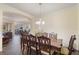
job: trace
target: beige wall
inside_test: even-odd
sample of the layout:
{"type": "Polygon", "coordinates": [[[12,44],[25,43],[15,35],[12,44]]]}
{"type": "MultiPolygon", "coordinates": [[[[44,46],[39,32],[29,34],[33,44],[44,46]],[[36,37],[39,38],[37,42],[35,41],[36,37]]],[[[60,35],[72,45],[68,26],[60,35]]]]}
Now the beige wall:
{"type": "MultiPolygon", "coordinates": [[[[79,3],[77,6],[78,10],[77,8],[78,12],[78,43],[79,41],[79,3]]],[[[78,51],[79,49],[79,42],[78,44],[78,51]]]]}
{"type": "MultiPolygon", "coordinates": [[[[63,45],[68,47],[69,42],[71,34],[72,35],[73,34],[77,34],[77,24],[78,26],[77,19],[77,7],[76,6],[70,7],[64,8],[60,10],[53,12],[50,14],[49,14],[42,19],[45,20],[45,25],[41,26],[43,31],[48,32],[54,32],[58,34],[58,38],[63,39],[63,45]]],[[[38,26],[34,24],[33,24],[32,28],[33,26],[33,31],[37,31],[36,32],[38,31],[38,26]]],[[[78,50],[78,42],[79,44],[78,40],[77,42],[78,38],[75,43],[76,50],[77,48],[78,50]]],[[[32,22],[36,23],[35,22],[36,20],[32,22]]]]}
{"type": "MultiPolygon", "coordinates": [[[[64,39],[63,40],[63,44],[64,46],[68,46],[69,40],[70,40],[70,36],[73,34],[77,34],[77,9],[75,5],[74,7],[70,7],[59,10],[53,13],[52,13],[46,17],[44,17],[44,19],[46,22],[46,23],[43,28],[44,31],[49,32],[56,32],[58,34],[58,38],[64,39]]],[[[77,46],[77,45],[75,42],[76,46],[77,46]]]]}

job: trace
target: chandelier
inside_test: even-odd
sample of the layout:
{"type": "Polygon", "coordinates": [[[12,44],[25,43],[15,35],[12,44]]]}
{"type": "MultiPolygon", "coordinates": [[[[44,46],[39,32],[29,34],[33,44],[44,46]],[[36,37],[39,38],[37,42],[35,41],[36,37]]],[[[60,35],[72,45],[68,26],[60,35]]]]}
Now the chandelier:
{"type": "Polygon", "coordinates": [[[39,20],[34,23],[37,25],[38,25],[39,32],[43,32],[43,28],[42,27],[45,23],[45,21],[43,21],[42,16],[41,9],[42,11],[42,5],[43,4],[39,3],[40,9],[40,16],[39,20]]]}
{"type": "Polygon", "coordinates": [[[38,21],[36,21],[36,24],[40,26],[40,28],[42,24],[43,26],[45,23],[46,22],[42,20],[42,12],[41,14],[42,8],[42,3],[39,3],[40,9],[40,17],[38,21]]]}

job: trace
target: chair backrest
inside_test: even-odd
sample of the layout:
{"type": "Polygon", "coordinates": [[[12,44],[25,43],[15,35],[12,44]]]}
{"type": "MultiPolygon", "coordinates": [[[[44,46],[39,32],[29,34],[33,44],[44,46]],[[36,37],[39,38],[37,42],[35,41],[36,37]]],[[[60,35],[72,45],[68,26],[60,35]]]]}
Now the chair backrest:
{"type": "Polygon", "coordinates": [[[42,50],[48,52],[49,52],[50,55],[50,45],[51,43],[49,38],[43,36],[39,36],[41,37],[38,37],[39,43],[39,50],[41,51],[42,50]]]}
{"type": "Polygon", "coordinates": [[[29,37],[30,37],[30,41],[36,41],[36,37],[34,35],[30,34],[29,37]]]}
{"type": "Polygon", "coordinates": [[[29,36],[29,42],[28,40],[29,45],[28,43],[30,50],[30,55],[31,53],[31,49],[35,50],[37,54],[37,46],[36,42],[37,44],[36,40],[36,36],[35,36],[31,34],[29,36]]]}
{"type": "Polygon", "coordinates": [[[42,36],[41,36],[39,37],[38,37],[40,45],[41,44],[50,45],[50,39],[46,37],[42,36]]]}
{"type": "Polygon", "coordinates": [[[72,35],[70,39],[68,49],[71,50],[73,49],[74,40],[76,40],[76,35],[72,35]]]}
{"type": "Polygon", "coordinates": [[[26,32],[21,32],[21,36],[29,34],[26,32]]]}
{"type": "Polygon", "coordinates": [[[30,43],[33,47],[36,43],[36,36],[35,36],[31,34],[30,33],[29,38],[30,43]]]}
{"type": "Polygon", "coordinates": [[[12,40],[12,32],[7,32],[2,35],[4,36],[8,36],[10,40],[11,38],[12,40]]]}
{"type": "Polygon", "coordinates": [[[23,32],[22,31],[21,38],[21,42],[24,44],[28,44],[29,39],[29,35],[27,33],[23,32]]]}
{"type": "Polygon", "coordinates": [[[53,33],[49,33],[49,38],[55,40],[57,40],[57,33],[51,32],[53,33]]]}
{"type": "Polygon", "coordinates": [[[24,44],[27,43],[27,36],[25,35],[23,35],[21,39],[21,40],[24,44]]]}

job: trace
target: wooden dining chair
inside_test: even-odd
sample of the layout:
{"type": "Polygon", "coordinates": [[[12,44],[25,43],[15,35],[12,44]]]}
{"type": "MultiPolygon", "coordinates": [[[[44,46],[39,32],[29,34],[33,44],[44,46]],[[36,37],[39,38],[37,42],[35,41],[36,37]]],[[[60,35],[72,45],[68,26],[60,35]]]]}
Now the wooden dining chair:
{"type": "Polygon", "coordinates": [[[63,55],[67,54],[65,55],[71,55],[74,50],[73,46],[74,44],[75,39],[76,41],[76,35],[72,35],[69,42],[69,46],[67,47],[62,47],[61,50],[61,54],[65,54],[63,55]]]}
{"type": "Polygon", "coordinates": [[[32,34],[30,34],[30,47],[32,48],[30,49],[30,54],[31,54],[32,50],[34,50],[37,55],[39,53],[37,52],[37,39],[36,36],[32,35],[32,34]],[[33,49],[31,50],[31,49],[33,49]]]}
{"type": "Polygon", "coordinates": [[[70,40],[68,48],[69,50],[69,55],[72,54],[73,50],[74,52],[73,44],[74,46],[74,42],[76,39],[76,35],[72,35],[70,40]]]}
{"type": "Polygon", "coordinates": [[[22,36],[25,36],[24,32],[21,32],[21,41],[20,39],[21,50],[23,50],[23,43],[24,37],[22,36]]]}
{"type": "Polygon", "coordinates": [[[9,36],[5,35],[4,37],[3,35],[2,42],[3,46],[9,43],[10,39],[9,41],[9,36]]]}
{"type": "Polygon", "coordinates": [[[38,37],[39,43],[39,48],[40,54],[44,54],[47,55],[51,54],[51,49],[50,45],[51,43],[49,38],[43,36],[39,36],[41,37],[38,37]]]}
{"type": "Polygon", "coordinates": [[[12,39],[12,32],[7,32],[6,35],[9,36],[9,39],[12,39]]]}
{"type": "Polygon", "coordinates": [[[21,46],[22,54],[23,54],[27,53],[28,55],[30,46],[29,39],[29,35],[27,33],[26,35],[22,35],[21,40],[21,46]]]}
{"type": "Polygon", "coordinates": [[[3,40],[2,44],[5,45],[9,43],[11,38],[10,39],[10,35],[9,32],[5,32],[7,33],[3,33],[3,35],[2,42],[3,40]]]}

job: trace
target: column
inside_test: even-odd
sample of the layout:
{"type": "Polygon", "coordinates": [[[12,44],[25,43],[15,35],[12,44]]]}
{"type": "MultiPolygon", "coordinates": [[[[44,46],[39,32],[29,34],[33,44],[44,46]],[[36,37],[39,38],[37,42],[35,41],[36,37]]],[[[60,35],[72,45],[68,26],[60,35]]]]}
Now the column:
{"type": "Polygon", "coordinates": [[[0,9],[0,51],[2,51],[2,25],[3,21],[2,23],[3,16],[3,12],[1,8],[0,9]]]}

